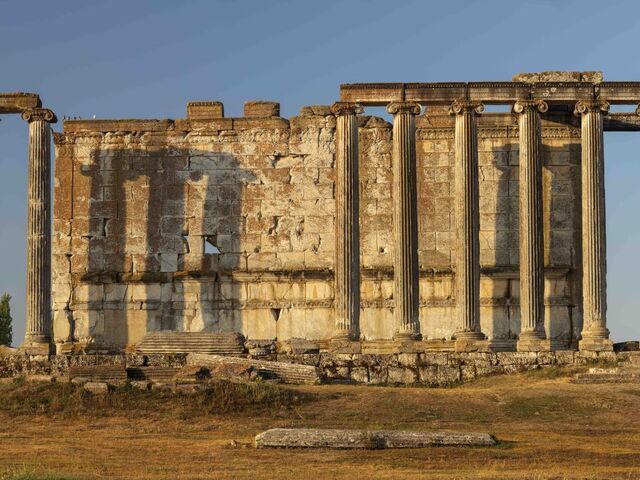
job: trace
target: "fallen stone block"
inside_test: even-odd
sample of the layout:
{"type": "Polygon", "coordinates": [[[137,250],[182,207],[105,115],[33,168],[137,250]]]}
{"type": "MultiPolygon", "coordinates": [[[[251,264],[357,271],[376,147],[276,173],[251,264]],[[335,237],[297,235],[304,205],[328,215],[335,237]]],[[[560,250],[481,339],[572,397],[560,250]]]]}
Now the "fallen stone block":
{"type": "Polygon", "coordinates": [[[636,341],[628,341],[624,342],[614,343],[613,346],[614,352],[619,352],[640,351],[640,342],[636,341]]]}
{"type": "Polygon", "coordinates": [[[94,382],[90,381],[85,383],[83,387],[85,391],[95,395],[107,395],[109,392],[109,385],[105,382],[94,382]]]}
{"type": "Polygon", "coordinates": [[[368,430],[314,429],[291,429],[278,428],[268,430],[259,434],[255,438],[255,448],[316,448],[351,449],[422,448],[436,446],[492,446],[497,444],[496,438],[492,435],[487,433],[467,432],[450,432],[444,431],[434,432],[368,430]]]}
{"type": "Polygon", "coordinates": [[[256,370],[257,374],[262,378],[279,380],[285,383],[302,384],[302,383],[313,384],[321,382],[320,370],[313,366],[260,360],[216,355],[200,354],[193,353],[187,356],[187,365],[199,365],[209,368],[215,378],[215,369],[221,369],[220,365],[237,365],[243,367],[251,367],[256,370]]]}

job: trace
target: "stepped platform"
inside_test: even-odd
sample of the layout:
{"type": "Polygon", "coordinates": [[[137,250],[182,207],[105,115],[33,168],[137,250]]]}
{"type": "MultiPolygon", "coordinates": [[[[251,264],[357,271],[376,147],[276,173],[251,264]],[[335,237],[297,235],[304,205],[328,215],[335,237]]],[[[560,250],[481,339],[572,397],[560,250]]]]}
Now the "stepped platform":
{"type": "Polygon", "coordinates": [[[98,382],[111,383],[117,384],[126,382],[128,378],[127,371],[123,365],[93,365],[89,366],[69,366],[68,377],[70,381],[98,382]]]}
{"type": "Polygon", "coordinates": [[[240,355],[244,353],[244,337],[238,333],[183,332],[165,331],[149,332],[136,347],[136,353],[145,354],[169,354],[192,353],[214,354],[221,355],[240,355]]]}
{"type": "Polygon", "coordinates": [[[299,384],[314,384],[321,383],[322,379],[320,369],[314,366],[289,363],[260,360],[236,357],[230,357],[218,355],[200,354],[189,354],[187,357],[187,365],[194,365],[208,367],[215,367],[221,365],[236,365],[249,367],[253,367],[262,378],[279,380],[284,383],[299,384]]]}
{"type": "Polygon", "coordinates": [[[618,362],[616,367],[608,368],[591,368],[585,373],[576,374],[573,380],[574,383],[589,384],[626,383],[640,383],[640,352],[629,352],[625,354],[626,358],[618,362]]]}
{"type": "Polygon", "coordinates": [[[136,381],[149,381],[157,383],[169,383],[173,381],[175,376],[181,369],[172,367],[132,367],[127,369],[128,379],[136,381]]]}

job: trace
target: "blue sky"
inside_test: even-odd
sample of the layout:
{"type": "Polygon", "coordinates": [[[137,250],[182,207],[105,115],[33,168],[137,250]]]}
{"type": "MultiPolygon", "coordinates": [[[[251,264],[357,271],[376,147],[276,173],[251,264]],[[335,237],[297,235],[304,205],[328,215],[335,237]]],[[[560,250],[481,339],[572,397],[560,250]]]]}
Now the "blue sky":
{"type": "MultiPolygon", "coordinates": [[[[224,102],[226,116],[240,115],[245,99],[280,100],[283,117],[296,114],[302,105],[331,103],[337,99],[339,83],[387,81],[459,81],[510,80],[514,73],[547,70],[603,70],[606,80],[640,80],[640,64],[637,60],[640,3],[633,1],[432,1],[200,1],[0,1],[0,91],[36,91],[61,119],[64,115],[88,118],[183,118],[188,100],[218,99],[224,102]]],[[[609,309],[609,325],[615,340],[640,338],[640,296],[636,290],[640,259],[636,252],[640,241],[640,227],[636,221],[640,195],[637,185],[640,180],[640,133],[608,133],[605,139],[606,155],[609,309]]],[[[16,116],[3,116],[0,125],[0,291],[13,295],[14,338],[18,343],[24,335],[26,152],[27,126],[16,116]]]]}

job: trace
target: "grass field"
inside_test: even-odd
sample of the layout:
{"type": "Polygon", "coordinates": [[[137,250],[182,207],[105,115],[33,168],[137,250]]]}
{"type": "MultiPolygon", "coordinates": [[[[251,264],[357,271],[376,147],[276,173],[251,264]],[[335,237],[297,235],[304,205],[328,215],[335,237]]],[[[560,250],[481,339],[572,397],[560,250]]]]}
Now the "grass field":
{"type": "Polygon", "coordinates": [[[147,479],[394,479],[411,478],[464,479],[640,479],[640,385],[579,385],[570,383],[559,369],[531,373],[488,378],[457,387],[443,389],[348,386],[314,386],[284,387],[261,383],[252,386],[222,384],[211,393],[186,396],[123,389],[103,398],[93,398],[75,386],[17,382],[0,384],[0,479],[82,479],[105,478],[147,479]],[[472,448],[439,447],[427,449],[362,451],[298,450],[256,450],[250,445],[255,434],[272,427],[376,428],[422,430],[443,429],[493,432],[502,442],[496,447],[472,448]]]}

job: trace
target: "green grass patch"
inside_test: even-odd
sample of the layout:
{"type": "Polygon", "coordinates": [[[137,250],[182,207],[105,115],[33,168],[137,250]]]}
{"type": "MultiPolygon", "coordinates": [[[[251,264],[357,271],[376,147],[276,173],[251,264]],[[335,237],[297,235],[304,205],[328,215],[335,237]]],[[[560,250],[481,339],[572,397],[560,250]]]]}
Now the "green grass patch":
{"type": "Polygon", "coordinates": [[[625,389],[621,390],[621,393],[623,393],[631,395],[640,396],[640,388],[636,389],[625,389]]]}
{"type": "Polygon", "coordinates": [[[572,377],[577,373],[581,373],[587,371],[589,367],[587,366],[559,366],[553,365],[527,371],[523,374],[528,378],[545,379],[552,379],[572,377]]]}
{"type": "Polygon", "coordinates": [[[578,404],[571,398],[563,397],[555,395],[545,395],[547,396],[527,397],[513,398],[507,401],[503,407],[506,414],[514,419],[523,420],[560,420],[585,414],[585,407],[578,404]]]}

